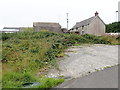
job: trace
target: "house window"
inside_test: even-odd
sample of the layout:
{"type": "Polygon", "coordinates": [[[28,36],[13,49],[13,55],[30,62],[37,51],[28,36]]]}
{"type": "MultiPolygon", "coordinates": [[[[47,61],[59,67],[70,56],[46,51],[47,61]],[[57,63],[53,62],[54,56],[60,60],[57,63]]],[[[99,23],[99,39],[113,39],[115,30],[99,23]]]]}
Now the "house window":
{"type": "Polygon", "coordinates": [[[84,26],[82,26],[82,29],[84,29],[84,26]]]}
{"type": "Polygon", "coordinates": [[[82,30],[81,34],[83,35],[84,34],[84,30],[82,30]]]}
{"type": "Polygon", "coordinates": [[[79,27],[76,27],[76,31],[78,28],[79,27]]]}

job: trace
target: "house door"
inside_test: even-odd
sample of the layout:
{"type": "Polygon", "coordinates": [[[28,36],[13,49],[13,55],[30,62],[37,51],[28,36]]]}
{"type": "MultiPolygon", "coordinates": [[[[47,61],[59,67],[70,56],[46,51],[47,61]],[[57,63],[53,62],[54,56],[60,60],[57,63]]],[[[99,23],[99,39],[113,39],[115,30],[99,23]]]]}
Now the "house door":
{"type": "Polygon", "coordinates": [[[81,34],[83,35],[84,34],[84,30],[82,30],[81,34]]]}

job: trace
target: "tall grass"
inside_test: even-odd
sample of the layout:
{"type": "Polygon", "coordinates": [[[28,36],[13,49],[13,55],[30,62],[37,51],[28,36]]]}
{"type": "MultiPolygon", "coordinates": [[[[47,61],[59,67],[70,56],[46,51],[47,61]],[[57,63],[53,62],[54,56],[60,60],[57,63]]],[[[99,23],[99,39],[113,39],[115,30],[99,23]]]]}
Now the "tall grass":
{"type": "MultiPolygon", "coordinates": [[[[61,34],[49,32],[45,32],[45,31],[43,32],[26,32],[8,33],[3,33],[2,38],[3,43],[2,46],[3,55],[2,56],[2,66],[3,74],[2,72],[3,78],[3,87],[6,88],[13,88],[22,87],[20,86],[22,83],[29,82],[33,82],[38,81],[38,77],[39,79],[41,75],[37,77],[37,73],[43,68],[47,68],[48,70],[50,66],[52,66],[57,67],[56,58],[57,57],[61,57],[59,56],[64,55],[63,53],[65,49],[69,47],[69,46],[89,43],[94,44],[118,44],[116,39],[115,38],[105,37],[99,37],[92,35],[82,35],[82,36],[74,34],[61,34]]],[[[54,82],[57,82],[53,84],[54,80],[52,79],[53,80],[49,82],[50,86],[45,86],[46,88],[54,86],[60,82],[63,82],[60,80],[54,82]]],[[[39,87],[44,87],[44,85],[39,87]]],[[[46,83],[48,83],[47,81],[46,83]]]]}

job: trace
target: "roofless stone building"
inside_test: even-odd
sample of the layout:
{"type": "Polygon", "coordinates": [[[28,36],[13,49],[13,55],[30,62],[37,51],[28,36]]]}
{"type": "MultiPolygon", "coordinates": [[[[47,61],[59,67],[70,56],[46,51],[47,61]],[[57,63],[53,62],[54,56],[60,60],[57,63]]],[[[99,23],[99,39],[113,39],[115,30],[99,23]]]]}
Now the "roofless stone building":
{"type": "Polygon", "coordinates": [[[33,22],[33,30],[34,28],[35,32],[38,32],[43,30],[47,30],[51,32],[53,32],[62,33],[61,26],[59,23],[55,23],[47,22],[33,22]]]}

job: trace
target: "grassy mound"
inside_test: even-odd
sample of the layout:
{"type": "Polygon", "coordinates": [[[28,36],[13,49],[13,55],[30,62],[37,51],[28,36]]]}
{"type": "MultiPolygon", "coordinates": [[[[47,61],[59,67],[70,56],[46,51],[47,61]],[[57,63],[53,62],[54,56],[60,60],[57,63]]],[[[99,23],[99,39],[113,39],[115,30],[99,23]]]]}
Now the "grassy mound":
{"type": "MultiPolygon", "coordinates": [[[[47,72],[47,71],[50,67],[51,66],[57,67],[56,61],[56,57],[60,57],[64,55],[64,50],[68,48],[70,46],[84,44],[118,44],[117,39],[112,37],[99,37],[92,35],[87,35],[87,34],[80,36],[81,35],[71,34],[61,34],[49,32],[20,32],[16,33],[3,33],[2,36],[1,41],[2,39],[2,61],[1,59],[2,65],[3,74],[2,72],[3,80],[2,79],[3,88],[17,88],[21,87],[22,84],[28,82],[42,82],[40,79],[42,75],[40,72],[47,72]],[[39,72],[39,76],[38,74],[39,72]]],[[[46,88],[52,87],[59,83],[61,83],[65,80],[61,79],[57,79],[59,80],[53,79],[45,79],[47,78],[41,80],[45,81],[43,85],[38,87],[39,88],[48,87],[46,88]],[[49,80],[49,85],[46,86],[45,82],[46,83],[48,83],[49,80]]]]}

